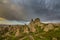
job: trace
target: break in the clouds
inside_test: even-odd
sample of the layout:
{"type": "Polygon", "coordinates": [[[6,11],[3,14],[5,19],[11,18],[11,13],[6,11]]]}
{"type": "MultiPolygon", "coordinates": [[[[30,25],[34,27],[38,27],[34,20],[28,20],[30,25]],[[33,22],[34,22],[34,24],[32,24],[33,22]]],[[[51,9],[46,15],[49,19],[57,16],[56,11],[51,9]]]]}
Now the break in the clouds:
{"type": "Polygon", "coordinates": [[[54,20],[55,21],[56,20],[60,20],[60,0],[1,0],[0,3],[0,17],[7,18],[5,19],[12,20],[29,20],[33,18],[39,18],[43,21],[47,21],[54,20]]]}

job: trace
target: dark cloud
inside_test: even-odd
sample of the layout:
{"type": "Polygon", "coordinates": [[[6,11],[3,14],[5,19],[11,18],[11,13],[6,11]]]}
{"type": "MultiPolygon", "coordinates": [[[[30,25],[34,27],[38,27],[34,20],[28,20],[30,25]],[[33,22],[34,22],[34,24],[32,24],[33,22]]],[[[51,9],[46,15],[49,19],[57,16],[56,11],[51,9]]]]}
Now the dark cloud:
{"type": "Polygon", "coordinates": [[[37,17],[44,21],[49,20],[49,21],[52,20],[60,20],[60,0],[9,0],[6,4],[6,2],[3,3],[3,0],[2,2],[3,4],[1,5],[4,5],[3,9],[4,8],[3,10],[6,9],[4,13],[1,13],[0,11],[0,17],[3,17],[10,20],[29,20],[33,18],[37,18],[37,17]],[[7,5],[7,3],[8,3],[8,4],[7,5]],[[6,12],[6,13],[5,14],[5,12],[6,12]]]}

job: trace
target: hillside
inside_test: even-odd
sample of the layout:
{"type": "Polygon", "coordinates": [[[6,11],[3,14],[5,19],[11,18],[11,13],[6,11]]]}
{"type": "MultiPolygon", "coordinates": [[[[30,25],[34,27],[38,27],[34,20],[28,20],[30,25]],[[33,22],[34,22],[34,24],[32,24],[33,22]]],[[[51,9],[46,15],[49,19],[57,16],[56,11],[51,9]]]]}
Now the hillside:
{"type": "Polygon", "coordinates": [[[32,19],[30,23],[28,25],[24,24],[26,25],[0,25],[0,40],[60,40],[60,24],[58,23],[55,24],[51,23],[45,24],[41,22],[39,18],[37,18],[34,20],[32,19]]]}

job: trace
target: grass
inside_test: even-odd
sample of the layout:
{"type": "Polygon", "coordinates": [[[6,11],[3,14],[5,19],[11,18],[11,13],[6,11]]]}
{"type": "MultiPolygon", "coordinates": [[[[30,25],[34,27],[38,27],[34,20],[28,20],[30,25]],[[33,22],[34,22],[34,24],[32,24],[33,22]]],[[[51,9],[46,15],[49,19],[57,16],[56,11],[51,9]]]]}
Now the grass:
{"type": "Polygon", "coordinates": [[[30,40],[32,39],[28,36],[31,35],[34,39],[35,40],[52,40],[53,37],[57,38],[57,40],[60,40],[60,29],[55,31],[56,30],[51,30],[47,32],[44,32],[43,29],[39,28],[41,27],[39,26],[34,27],[36,28],[36,32],[30,32],[27,34],[28,33],[23,33],[23,28],[21,28],[21,31],[19,36],[17,37],[15,37],[15,33],[17,32],[11,31],[10,32],[9,31],[5,30],[1,31],[0,36],[0,40],[6,40],[4,39],[9,40],[18,40],[22,38],[24,38],[24,39],[22,40],[30,40]],[[9,34],[12,36],[5,36],[5,32],[6,34],[8,32],[10,33],[9,34]],[[4,37],[1,36],[4,35],[4,37]],[[23,37],[27,37],[25,38],[23,37]]]}

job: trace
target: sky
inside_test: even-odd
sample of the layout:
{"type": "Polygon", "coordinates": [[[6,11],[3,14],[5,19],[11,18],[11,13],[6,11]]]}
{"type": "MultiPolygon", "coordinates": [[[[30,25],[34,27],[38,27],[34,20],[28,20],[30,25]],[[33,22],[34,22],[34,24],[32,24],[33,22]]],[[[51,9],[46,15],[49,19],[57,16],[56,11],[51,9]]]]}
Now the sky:
{"type": "Polygon", "coordinates": [[[0,17],[3,18],[8,19],[6,20],[11,20],[22,21],[20,20],[26,21],[24,20],[28,21],[32,19],[39,18],[42,20],[40,21],[60,21],[60,0],[0,0],[0,17]]]}

